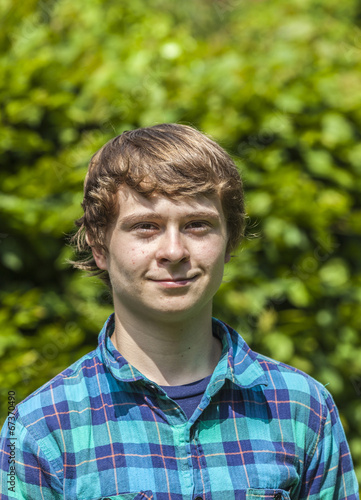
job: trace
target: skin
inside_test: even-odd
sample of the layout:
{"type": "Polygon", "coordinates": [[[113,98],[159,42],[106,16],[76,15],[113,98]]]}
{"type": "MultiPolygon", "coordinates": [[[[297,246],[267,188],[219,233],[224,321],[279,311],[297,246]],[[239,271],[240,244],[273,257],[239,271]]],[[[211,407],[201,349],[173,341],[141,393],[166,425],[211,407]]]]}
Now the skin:
{"type": "Polygon", "coordinates": [[[222,282],[224,264],[231,258],[226,251],[227,241],[227,228],[220,200],[217,196],[209,197],[201,196],[173,200],[163,196],[155,195],[148,199],[127,186],[122,186],[119,191],[119,213],[117,219],[107,232],[106,243],[108,251],[105,253],[93,247],[93,254],[98,267],[108,271],[112,285],[115,314],[115,331],[111,338],[115,347],[129,362],[151,380],[161,385],[180,385],[199,380],[212,373],[220,357],[221,347],[219,340],[213,337],[211,322],[213,297],[222,282]]]}

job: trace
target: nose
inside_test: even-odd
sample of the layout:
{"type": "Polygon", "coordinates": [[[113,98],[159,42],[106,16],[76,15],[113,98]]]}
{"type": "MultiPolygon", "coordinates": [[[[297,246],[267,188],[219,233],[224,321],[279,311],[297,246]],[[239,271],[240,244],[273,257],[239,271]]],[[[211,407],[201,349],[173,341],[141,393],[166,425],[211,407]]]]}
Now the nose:
{"type": "Polygon", "coordinates": [[[178,229],[174,228],[165,231],[165,232],[159,240],[159,245],[156,254],[156,258],[158,262],[167,263],[165,262],[174,263],[178,263],[182,261],[188,261],[190,257],[190,254],[186,244],[185,238],[178,229]]]}

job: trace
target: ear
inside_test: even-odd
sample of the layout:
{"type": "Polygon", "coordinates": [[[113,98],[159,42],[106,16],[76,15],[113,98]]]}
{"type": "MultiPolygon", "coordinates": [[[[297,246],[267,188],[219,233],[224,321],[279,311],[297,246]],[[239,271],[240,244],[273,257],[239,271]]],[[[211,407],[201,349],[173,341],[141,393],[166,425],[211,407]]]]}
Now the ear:
{"type": "Polygon", "coordinates": [[[92,254],[98,268],[102,270],[108,270],[107,259],[104,250],[96,247],[92,247],[92,254]]]}
{"type": "Polygon", "coordinates": [[[225,256],[224,261],[225,264],[229,262],[231,258],[231,256],[229,252],[226,252],[225,256]]]}
{"type": "Polygon", "coordinates": [[[87,233],[85,237],[87,243],[91,248],[93,256],[94,259],[98,268],[102,270],[107,270],[107,260],[106,255],[103,249],[94,245],[93,241],[89,237],[87,233]]]}

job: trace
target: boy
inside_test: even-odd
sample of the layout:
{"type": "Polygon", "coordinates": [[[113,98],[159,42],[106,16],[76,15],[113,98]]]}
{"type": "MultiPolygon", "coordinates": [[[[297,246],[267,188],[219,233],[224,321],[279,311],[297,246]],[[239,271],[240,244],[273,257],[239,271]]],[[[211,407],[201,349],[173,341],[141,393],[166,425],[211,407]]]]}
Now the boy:
{"type": "Polygon", "coordinates": [[[14,417],[16,445],[15,489],[10,491],[7,486],[10,433],[8,424],[4,425],[2,445],[3,498],[92,500],[101,498],[174,500],[307,499],[357,499],[357,485],[345,436],[332,398],[323,386],[297,370],[252,352],[239,335],[228,326],[212,317],[212,301],[222,279],[224,265],[243,236],[244,214],[242,183],[235,165],[225,151],[207,137],[187,125],[165,124],[124,133],[109,142],[93,156],[85,182],[83,216],[77,223],[79,229],[75,239],[79,251],[86,255],[76,266],[99,276],[110,286],[115,309],[100,333],[98,347],[17,406],[14,417]]]}

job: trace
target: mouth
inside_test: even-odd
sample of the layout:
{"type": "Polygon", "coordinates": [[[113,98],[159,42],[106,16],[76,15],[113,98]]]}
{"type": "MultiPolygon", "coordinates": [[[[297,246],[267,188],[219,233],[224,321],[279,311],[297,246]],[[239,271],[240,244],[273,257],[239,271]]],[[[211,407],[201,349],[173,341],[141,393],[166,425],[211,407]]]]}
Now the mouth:
{"type": "Polygon", "coordinates": [[[160,279],[152,279],[150,280],[162,286],[173,288],[179,287],[186,286],[190,284],[195,281],[198,277],[198,275],[195,275],[195,276],[187,278],[188,277],[176,277],[160,279]]]}

